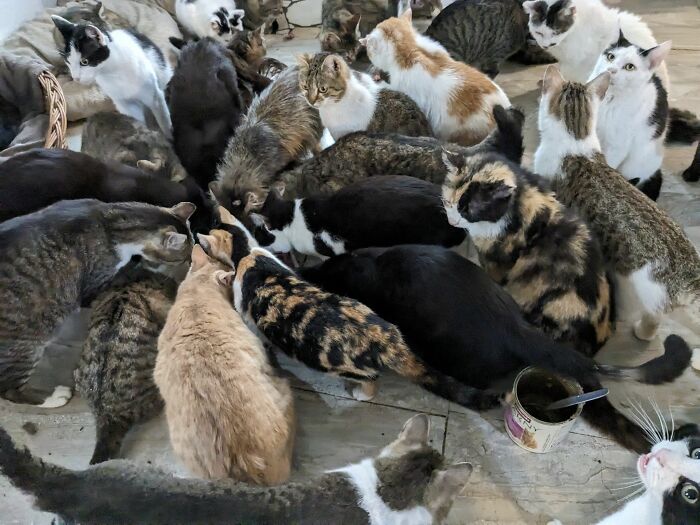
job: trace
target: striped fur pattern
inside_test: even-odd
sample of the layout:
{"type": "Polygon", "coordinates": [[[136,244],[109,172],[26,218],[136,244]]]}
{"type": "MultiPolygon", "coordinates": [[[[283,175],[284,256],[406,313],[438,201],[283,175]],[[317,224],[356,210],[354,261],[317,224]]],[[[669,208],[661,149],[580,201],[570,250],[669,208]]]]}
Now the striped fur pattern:
{"type": "Polygon", "coordinates": [[[449,171],[443,190],[444,205],[451,224],[465,228],[474,242],[484,269],[500,285],[506,289],[522,309],[526,320],[542,329],[556,340],[572,343],[582,353],[592,356],[611,335],[613,317],[610,286],[606,275],[600,247],[586,224],[576,213],[565,208],[541,179],[496,155],[479,155],[467,158],[459,155],[445,154],[445,162],[449,171]]]}
{"type": "Polygon", "coordinates": [[[323,0],[322,5],[320,42],[322,51],[340,54],[350,62],[355,60],[361,48],[360,37],[367,34],[379,23],[389,17],[397,15],[397,0],[323,0]]]}

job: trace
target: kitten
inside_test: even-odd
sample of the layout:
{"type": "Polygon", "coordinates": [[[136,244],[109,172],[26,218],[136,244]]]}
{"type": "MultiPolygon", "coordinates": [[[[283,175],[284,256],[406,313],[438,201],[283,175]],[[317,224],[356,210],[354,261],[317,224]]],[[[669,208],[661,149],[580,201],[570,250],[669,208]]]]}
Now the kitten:
{"type": "MultiPolygon", "coordinates": [[[[0,295],[3,299],[0,305],[0,396],[18,402],[41,403],[35,395],[23,388],[55,331],[70,314],[93,299],[133,257],[138,255],[156,265],[170,266],[179,264],[188,259],[191,244],[187,221],[195,207],[190,203],[181,203],[169,209],[138,203],[107,204],[94,200],[61,201],[37,212],[0,223],[0,295]],[[33,318],[38,322],[26,322],[33,318]]],[[[71,395],[66,387],[56,387],[62,389],[63,399],[49,399],[43,406],[51,408],[65,404],[71,395]]]]}
{"type": "Polygon", "coordinates": [[[387,525],[438,525],[444,522],[456,496],[463,490],[472,471],[469,463],[446,465],[441,454],[429,446],[430,419],[421,413],[408,420],[396,439],[375,456],[316,476],[308,481],[289,483],[276,487],[259,487],[227,481],[212,481],[178,478],[159,469],[119,460],[81,471],[74,471],[36,459],[26,448],[18,448],[0,427],[0,470],[19,489],[33,496],[35,508],[57,514],[68,521],[89,524],[103,523],[147,523],[153,525],[189,525],[193,523],[263,523],[276,524],[299,523],[318,525],[331,522],[340,524],[379,523],[387,525]]]}
{"type": "Polygon", "coordinates": [[[392,18],[381,23],[363,40],[369,57],[375,67],[385,71],[390,75],[390,88],[408,94],[426,114],[437,137],[445,141],[455,142],[467,146],[475,144],[483,140],[496,125],[492,114],[494,106],[510,107],[510,103],[504,92],[484,74],[461,62],[454,60],[440,44],[418,33],[411,24],[411,9],[398,18],[392,18]]]}
{"type": "Polygon", "coordinates": [[[73,79],[84,84],[96,84],[113,102],[118,111],[145,123],[145,109],[150,110],[155,118],[159,127],[168,139],[171,135],[170,116],[163,92],[172,74],[172,69],[165,59],[161,50],[147,37],[130,29],[103,31],[93,25],[83,22],[74,24],[56,15],[52,15],[52,20],[61,32],[65,41],[65,47],[62,52],[73,79]]]}
{"type": "Polygon", "coordinates": [[[251,220],[259,227],[254,233],[259,243],[274,252],[288,252],[294,250],[305,255],[327,257],[364,247],[377,246],[391,246],[401,244],[437,244],[449,247],[460,245],[467,235],[461,229],[450,226],[441,207],[440,187],[413,177],[401,176],[379,176],[366,179],[349,185],[330,195],[322,195],[286,201],[282,199],[282,194],[276,187],[271,190],[259,214],[251,214],[251,220]]]}
{"type": "MultiPolygon", "coordinates": [[[[328,148],[277,177],[285,186],[287,195],[293,198],[336,191],[347,185],[377,175],[409,175],[436,184],[443,184],[446,171],[442,158],[443,143],[436,139],[425,137],[408,137],[392,134],[370,134],[358,132],[344,137],[328,148]]],[[[497,126],[485,140],[478,145],[466,148],[452,143],[449,148],[466,156],[480,152],[495,151],[501,153],[510,160],[519,164],[523,154],[523,143],[522,128],[524,120],[524,114],[515,108],[505,109],[497,105],[494,109],[494,119],[497,126]]]]}
{"type": "Polygon", "coordinates": [[[184,180],[188,174],[169,142],[161,132],[149,128],[141,122],[129,116],[119,113],[107,113],[103,112],[92,115],[87,118],[83,127],[81,142],[81,151],[97,159],[105,160],[110,159],[129,166],[137,167],[163,178],[167,178],[178,182],[184,180]]]}
{"type": "Polygon", "coordinates": [[[235,215],[241,217],[262,204],[269,186],[280,171],[309,151],[318,151],[323,128],[317,110],[309,105],[300,91],[298,68],[289,68],[281,73],[265,91],[255,98],[244,119],[226,149],[217,171],[217,181],[212,182],[209,187],[216,200],[235,215]]]}
{"type": "MultiPolygon", "coordinates": [[[[559,374],[575,378],[586,391],[601,389],[599,376],[655,384],[671,381],[680,376],[689,365],[692,351],[679,336],[669,336],[665,342],[665,354],[636,368],[601,365],[564,344],[555,342],[525,321],[518,306],[506,291],[493,282],[481,268],[454,252],[438,246],[405,245],[389,248],[368,248],[330,258],[318,266],[300,270],[304,278],[330,292],[351,297],[366,304],[385,319],[399,327],[412,351],[436,369],[447,370],[459,381],[476,389],[486,389],[527,366],[541,366],[559,374]],[[499,328],[485,331],[484,326],[499,328]]],[[[623,446],[641,453],[648,451],[649,444],[643,429],[619,413],[605,397],[586,404],[583,413],[585,419],[623,446]]]]}
{"type": "Polygon", "coordinates": [[[188,45],[182,50],[178,64],[166,91],[166,98],[169,106],[173,128],[173,145],[186,170],[202,188],[207,189],[209,183],[215,178],[217,166],[245,111],[244,103],[239,90],[237,73],[225,47],[212,39],[207,38],[188,45]]]}
{"type": "Polygon", "coordinates": [[[243,30],[243,21],[245,14],[244,9],[238,9],[234,0],[175,0],[175,14],[178,22],[188,33],[199,38],[211,37],[222,42],[229,42],[237,31],[243,30]]]}
{"type": "Polygon", "coordinates": [[[578,209],[600,241],[605,256],[615,270],[621,297],[637,296],[643,310],[642,317],[634,323],[634,333],[639,339],[650,340],[654,337],[664,311],[697,298],[700,291],[700,257],[680,226],[664,211],[634,188],[615,170],[609,167],[602,155],[596,132],[597,111],[607,89],[611,74],[605,72],[586,85],[565,81],[555,66],[550,66],[545,74],[539,113],[540,145],[535,155],[534,164],[537,173],[555,179],[558,198],[564,203],[578,209]]]}
{"type": "Polygon", "coordinates": [[[383,370],[390,370],[419,384],[431,392],[467,407],[479,410],[498,406],[503,400],[502,395],[466,387],[445,374],[428,366],[407,347],[398,329],[378,316],[371,310],[357,301],[327,292],[303,280],[265,249],[256,247],[236,264],[233,289],[235,307],[249,325],[254,326],[271,343],[290,356],[312,368],[348,379],[348,388],[357,400],[371,400],[376,393],[376,379],[383,370]]]}
{"type": "Polygon", "coordinates": [[[158,341],[158,352],[154,373],[154,380],[164,400],[171,442],[175,452],[193,474],[206,479],[233,478],[259,484],[271,485],[285,482],[290,474],[294,435],[294,410],[292,394],[287,380],[277,376],[269,362],[263,344],[246,326],[231,304],[231,275],[222,264],[209,259],[200,246],[195,246],[192,252],[192,262],[188,275],[180,286],[158,341]]]}
{"type": "Polygon", "coordinates": [[[74,373],[76,389],[87,402],[96,419],[96,444],[90,464],[99,463],[118,456],[123,438],[134,424],[145,421],[159,414],[163,407],[163,401],[153,380],[153,373],[157,352],[157,338],[165,323],[165,319],[175,297],[178,283],[170,277],[145,270],[132,270],[125,268],[129,275],[123,282],[118,282],[121,276],[91,304],[90,324],[79,364],[74,373]]]}
{"type": "Polygon", "coordinates": [[[328,129],[335,141],[353,131],[390,132],[410,136],[432,136],[432,131],[428,120],[414,101],[406,94],[383,87],[375,83],[369,74],[352,71],[340,55],[321,53],[314,55],[298,55],[300,88],[302,93],[311,105],[318,108],[323,126],[328,129]]]}

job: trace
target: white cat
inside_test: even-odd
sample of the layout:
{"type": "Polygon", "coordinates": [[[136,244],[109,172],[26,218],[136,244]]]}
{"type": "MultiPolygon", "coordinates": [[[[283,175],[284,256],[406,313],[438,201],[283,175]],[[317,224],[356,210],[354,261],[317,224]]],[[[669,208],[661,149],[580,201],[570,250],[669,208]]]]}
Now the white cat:
{"type": "Polygon", "coordinates": [[[166,137],[171,138],[171,124],[169,110],[164,97],[164,90],[173,73],[172,68],[165,60],[162,52],[153,42],[144,35],[128,29],[107,32],[85,22],[74,24],[59,16],[53,15],[52,20],[65,39],[65,48],[62,53],[74,80],[87,84],[96,83],[105,94],[110,97],[119,112],[145,123],[145,109],[149,109],[166,137]]]}
{"type": "Polygon", "coordinates": [[[245,15],[244,9],[237,9],[234,0],[177,0],[175,6],[177,20],[191,35],[200,38],[211,37],[222,42],[230,42],[235,32],[243,29],[242,21],[245,15]]]}

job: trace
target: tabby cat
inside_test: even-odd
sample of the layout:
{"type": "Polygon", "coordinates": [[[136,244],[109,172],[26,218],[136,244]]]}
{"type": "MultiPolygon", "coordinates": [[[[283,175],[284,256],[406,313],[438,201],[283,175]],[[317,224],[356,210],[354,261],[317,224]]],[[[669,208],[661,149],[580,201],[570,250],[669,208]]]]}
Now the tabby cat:
{"type": "Polygon", "coordinates": [[[231,275],[222,264],[211,260],[197,244],[192,251],[192,264],[187,276],[179,288],[159,339],[154,378],[164,400],[171,442],[175,452],[193,474],[206,479],[216,479],[230,477],[259,484],[277,484],[286,481],[290,473],[294,434],[294,408],[292,394],[287,380],[277,376],[270,364],[263,344],[246,326],[231,304],[231,275]]]}
{"type": "Polygon", "coordinates": [[[314,55],[302,55],[298,57],[300,86],[302,93],[311,105],[318,108],[323,126],[328,129],[335,141],[349,133],[356,131],[381,132],[391,132],[409,136],[432,136],[432,131],[428,120],[414,101],[407,95],[376,84],[370,75],[352,70],[340,55],[326,53],[321,53],[314,55]]]}
{"type": "MultiPolygon", "coordinates": [[[[36,404],[41,403],[36,394],[23,388],[55,331],[70,314],[93,299],[135,255],[159,265],[172,266],[188,260],[191,244],[187,221],[196,208],[191,203],[181,203],[169,209],[138,203],[107,204],[94,200],[60,201],[37,212],[0,223],[0,297],[0,396],[15,401],[36,404]]],[[[67,387],[60,387],[61,399],[49,398],[43,406],[50,408],[64,404],[70,397],[67,387]]]]}
{"type": "Polygon", "coordinates": [[[95,464],[117,457],[124,437],[133,425],[149,419],[160,413],[163,407],[163,401],[153,380],[153,373],[157,352],[157,340],[177,291],[177,282],[171,277],[142,269],[130,269],[130,265],[123,270],[130,274],[120,283],[121,274],[110,287],[93,301],[89,328],[79,364],[74,373],[76,389],[87,402],[95,417],[97,442],[90,464],[95,464]]]}
{"type": "Polygon", "coordinates": [[[67,521],[87,524],[110,523],[147,523],[151,525],[190,525],[194,523],[285,523],[326,524],[332,515],[333,523],[352,524],[380,523],[388,525],[438,525],[444,522],[456,496],[463,490],[472,471],[472,465],[465,463],[446,465],[441,454],[429,446],[430,419],[423,414],[412,417],[405,423],[397,439],[382,449],[378,455],[316,476],[308,481],[289,483],[276,487],[259,487],[222,481],[179,478],[156,468],[125,461],[114,461],[82,471],[69,470],[36,458],[25,448],[18,448],[0,427],[0,472],[7,476],[15,487],[33,496],[35,508],[57,514],[67,521]]]}
{"type": "Polygon", "coordinates": [[[584,221],[561,204],[540,178],[494,154],[484,154],[467,157],[445,153],[444,159],[448,172],[443,189],[444,206],[450,224],[467,230],[477,249],[482,266],[491,277],[508,291],[522,309],[527,320],[542,329],[556,340],[567,342],[590,357],[606,342],[612,331],[612,309],[609,286],[600,247],[584,221]]]}
{"type": "Polygon", "coordinates": [[[556,67],[550,65],[545,74],[539,113],[540,145],[535,155],[534,169],[540,174],[555,180],[558,197],[566,204],[577,208],[600,241],[605,257],[613,265],[622,297],[637,296],[644,312],[634,325],[634,333],[639,339],[650,340],[654,337],[664,311],[697,298],[700,293],[700,257],[680,226],[664,211],[631,185],[615,170],[609,167],[602,154],[596,131],[596,118],[599,105],[608,88],[610,73],[603,73],[586,85],[565,81],[556,67]]]}

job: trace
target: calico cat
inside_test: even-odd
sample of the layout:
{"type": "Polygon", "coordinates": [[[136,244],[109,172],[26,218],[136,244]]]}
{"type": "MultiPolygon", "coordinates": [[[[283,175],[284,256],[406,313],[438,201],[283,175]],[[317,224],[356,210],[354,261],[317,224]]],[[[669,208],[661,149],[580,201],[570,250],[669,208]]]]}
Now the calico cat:
{"type": "Polygon", "coordinates": [[[52,20],[63,35],[65,46],[62,52],[73,79],[84,84],[96,84],[113,102],[119,112],[145,123],[145,109],[151,110],[161,130],[168,139],[171,135],[170,116],[163,92],[172,74],[172,69],[165,59],[161,50],[147,37],[130,29],[105,31],[85,22],[74,24],[56,15],[52,15],[52,20]]]}
{"type": "Polygon", "coordinates": [[[309,105],[299,89],[299,73],[297,68],[289,68],[281,73],[265,91],[255,98],[244,119],[226,149],[217,171],[217,179],[208,186],[218,202],[239,218],[262,204],[269,186],[280,171],[308,151],[318,151],[323,128],[317,110],[309,105]]]}
{"type": "Polygon", "coordinates": [[[243,21],[245,14],[244,9],[238,9],[234,0],[175,0],[175,14],[179,23],[188,33],[199,38],[209,37],[224,42],[229,42],[237,31],[243,30],[243,21]]]}
{"type": "Polygon", "coordinates": [[[179,182],[185,179],[188,174],[169,142],[161,132],[149,128],[141,122],[129,116],[119,113],[110,113],[100,112],[87,118],[83,127],[81,142],[81,151],[97,159],[105,160],[109,159],[150,172],[157,176],[179,182]]]}
{"type": "Polygon", "coordinates": [[[132,269],[127,266],[122,272],[126,271],[128,275],[121,283],[121,272],[113,284],[93,301],[89,328],[78,366],[74,373],[76,389],[88,403],[96,421],[96,444],[90,464],[100,463],[118,456],[123,438],[134,424],[145,421],[159,414],[163,408],[163,401],[153,380],[153,373],[157,352],[157,339],[176,294],[178,284],[173,278],[144,269],[132,269]]]}
{"type": "Polygon", "coordinates": [[[82,471],[75,471],[44,462],[34,456],[25,448],[18,448],[0,426],[0,472],[7,476],[15,487],[33,496],[35,508],[58,514],[64,519],[86,524],[121,523],[147,523],[151,525],[259,523],[320,525],[332,522],[347,525],[374,523],[389,525],[438,525],[444,522],[456,496],[463,490],[472,471],[469,463],[446,465],[441,454],[429,446],[430,419],[421,413],[408,420],[396,439],[375,456],[316,476],[307,481],[287,483],[278,487],[261,487],[224,480],[212,481],[179,478],[156,468],[121,460],[117,460],[82,471]]]}
{"type": "Polygon", "coordinates": [[[363,41],[367,48],[367,54],[373,65],[389,74],[391,88],[409,95],[428,117],[435,135],[442,140],[469,146],[482,141],[494,128],[493,108],[497,105],[509,108],[510,102],[502,89],[482,73],[472,67],[451,58],[446,50],[435,41],[418,33],[411,24],[411,9],[399,17],[386,20],[378,25],[363,41]]]}
{"type": "Polygon", "coordinates": [[[589,356],[593,356],[611,335],[613,317],[610,288],[600,247],[585,222],[574,212],[564,207],[538,177],[494,154],[483,154],[470,157],[445,153],[444,160],[448,173],[443,189],[444,206],[450,225],[465,229],[474,243],[482,266],[488,274],[510,294],[523,311],[526,320],[540,328],[555,340],[571,343],[576,349],[589,356]]]}
{"type": "MultiPolygon", "coordinates": [[[[436,369],[447,370],[459,381],[476,389],[489,388],[496,382],[527,366],[539,366],[576,379],[586,391],[601,389],[599,376],[657,384],[674,380],[688,367],[691,355],[689,346],[679,336],[669,336],[665,342],[666,354],[636,368],[608,366],[596,363],[567,345],[554,341],[524,320],[518,306],[508,293],[492,281],[481,268],[453,251],[437,246],[404,245],[390,248],[367,248],[330,258],[318,266],[301,269],[301,276],[330,292],[348,296],[364,303],[401,330],[410,349],[436,369]],[[487,331],[483,327],[499,327],[487,331]]],[[[583,415],[591,424],[622,445],[640,453],[647,452],[649,444],[643,429],[619,413],[605,397],[585,404],[583,415]]]]}
{"type": "Polygon", "coordinates": [[[217,167],[229,142],[245,111],[244,103],[239,90],[237,73],[224,46],[208,37],[186,46],[182,51],[178,64],[166,91],[166,98],[169,106],[173,128],[173,146],[186,170],[202,188],[206,189],[215,176],[217,167]]]}
{"type": "MultiPolygon", "coordinates": [[[[164,267],[180,264],[188,259],[191,245],[187,221],[194,211],[194,205],[185,202],[168,209],[140,203],[107,204],[94,200],[62,201],[37,212],[0,223],[0,295],[3,299],[0,305],[0,396],[18,402],[40,403],[32,393],[23,388],[55,331],[67,316],[94,298],[135,255],[164,267]]],[[[49,399],[43,406],[50,408],[64,404],[68,399],[65,394],[66,387],[57,387],[63,389],[63,399],[49,399]]]]}
{"type": "Polygon", "coordinates": [[[255,247],[236,264],[233,291],[235,307],[249,325],[254,326],[271,343],[290,356],[315,369],[336,375],[348,380],[348,388],[357,400],[371,400],[377,392],[376,380],[382,371],[390,370],[419,384],[431,392],[469,408],[480,410],[500,406],[503,396],[494,392],[473,389],[430,367],[412,353],[398,329],[385,321],[364,305],[354,300],[327,292],[301,279],[291,270],[264,248],[255,247]]]}
{"type": "Polygon", "coordinates": [[[537,173],[555,180],[557,195],[562,202],[578,209],[600,241],[605,257],[613,265],[622,297],[637,296],[643,310],[642,317],[634,323],[634,333],[639,339],[650,340],[654,337],[664,311],[697,298],[700,293],[700,257],[680,226],[652,201],[634,188],[615,170],[609,167],[604,159],[596,133],[596,119],[598,107],[605,96],[611,73],[605,72],[585,85],[566,81],[553,65],[545,73],[539,113],[540,144],[535,155],[534,164],[537,173]]]}
{"type": "Polygon", "coordinates": [[[450,226],[441,207],[440,186],[412,177],[402,176],[382,176],[369,178],[349,185],[330,195],[322,195],[292,200],[284,200],[278,188],[272,188],[258,214],[251,214],[251,220],[259,227],[254,233],[259,244],[276,253],[294,250],[302,254],[326,257],[365,247],[376,246],[391,246],[401,244],[438,244],[448,247],[457,246],[465,240],[466,235],[461,229],[450,226]]]}
{"type": "Polygon", "coordinates": [[[353,131],[390,132],[410,136],[432,136],[432,130],[426,117],[414,101],[406,94],[386,88],[375,83],[369,74],[352,71],[341,56],[327,53],[313,55],[306,54],[298,56],[300,86],[302,93],[311,105],[318,108],[323,126],[328,129],[334,141],[353,131]]]}
{"type": "Polygon", "coordinates": [[[671,48],[670,40],[650,49],[643,49],[630,43],[621,30],[618,40],[604,51],[591,74],[591,80],[607,70],[611,75],[611,80],[605,96],[600,102],[596,130],[607,164],[632,182],[653,201],[658,198],[662,183],[661,167],[664,154],[664,144],[669,114],[668,95],[656,71],[666,58],[671,48]]]}
{"type": "Polygon", "coordinates": [[[181,284],[158,341],[158,353],[154,373],[154,380],[164,399],[171,443],[175,452],[193,474],[206,479],[232,478],[266,485],[282,483],[289,478],[294,437],[294,408],[292,394],[287,380],[277,376],[269,362],[263,344],[246,326],[231,304],[231,276],[223,265],[210,259],[197,244],[192,251],[192,263],[187,276],[181,284]]]}
{"type": "MultiPolygon", "coordinates": [[[[357,132],[343,137],[333,145],[323,150],[312,158],[302,162],[297,166],[280,174],[277,178],[285,187],[286,194],[293,198],[332,192],[375,175],[409,175],[436,184],[442,184],[446,173],[442,157],[444,143],[434,138],[422,137],[408,137],[392,134],[372,134],[357,132]]],[[[495,151],[501,153],[510,160],[520,164],[524,150],[522,130],[524,114],[515,108],[505,109],[497,105],[493,110],[496,127],[486,139],[478,145],[466,148],[455,144],[448,145],[451,150],[468,156],[479,152],[495,151]]]]}

